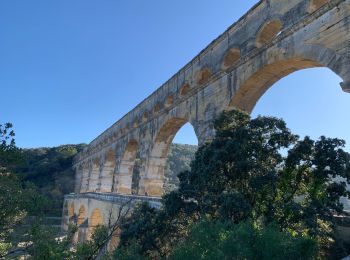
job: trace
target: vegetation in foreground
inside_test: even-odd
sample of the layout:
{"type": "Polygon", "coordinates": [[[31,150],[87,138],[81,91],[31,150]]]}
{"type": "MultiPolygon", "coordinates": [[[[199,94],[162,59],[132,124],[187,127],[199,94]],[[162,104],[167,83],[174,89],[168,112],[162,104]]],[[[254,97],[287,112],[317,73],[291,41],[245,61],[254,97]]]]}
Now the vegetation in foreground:
{"type": "MultiPolygon", "coordinates": [[[[111,255],[105,254],[105,259],[281,259],[287,257],[291,259],[338,258],[349,253],[348,248],[335,238],[333,214],[342,214],[343,207],[339,200],[341,196],[350,197],[349,193],[346,189],[346,182],[350,182],[350,155],[344,151],[344,140],[322,137],[315,142],[306,136],[303,140],[290,132],[283,121],[275,118],[265,117],[250,119],[249,115],[236,111],[230,111],[222,114],[215,122],[217,137],[211,142],[201,147],[197,153],[189,171],[182,172],[179,176],[180,183],[179,189],[163,196],[163,208],[159,210],[154,209],[145,204],[139,206],[129,218],[124,218],[118,225],[122,232],[119,247],[111,255]],[[333,181],[340,176],[342,181],[333,181]]],[[[50,239],[50,234],[42,235],[40,230],[35,233],[37,238],[26,253],[34,259],[93,259],[102,252],[111,232],[105,227],[98,227],[91,241],[78,245],[76,252],[71,251],[69,243],[70,236],[62,240],[50,239]]],[[[74,233],[74,227],[70,234],[74,233]]]]}
{"type": "MultiPolygon", "coordinates": [[[[30,252],[34,259],[46,259],[38,255],[39,251],[46,252],[42,247],[47,245],[47,249],[52,253],[51,260],[54,256],[54,248],[59,245],[58,252],[65,252],[61,248],[67,246],[67,239],[59,241],[54,240],[60,233],[60,229],[47,224],[47,217],[55,217],[59,220],[62,214],[63,201],[64,195],[73,192],[75,179],[72,164],[74,156],[86,146],[85,144],[71,145],[63,145],[58,147],[48,148],[20,149],[15,146],[15,136],[11,123],[0,125],[0,171],[0,206],[2,211],[0,215],[0,258],[10,252],[14,255],[30,252]]],[[[166,172],[167,184],[165,188],[167,191],[174,190],[178,184],[177,174],[189,168],[190,163],[198,146],[173,144],[169,152],[169,161],[166,172]]],[[[90,243],[87,247],[83,246],[76,254],[80,256],[83,248],[93,248],[90,243]]],[[[56,226],[60,225],[60,221],[54,220],[56,226]]],[[[71,233],[68,237],[72,237],[71,233]]]]}
{"type": "Polygon", "coordinates": [[[335,258],[349,254],[341,241],[336,241],[333,215],[342,213],[343,207],[339,200],[341,196],[349,197],[349,193],[346,189],[346,182],[350,182],[350,155],[344,151],[344,140],[322,137],[315,141],[306,136],[303,140],[290,132],[283,120],[269,117],[259,117],[251,120],[248,114],[237,111],[224,112],[215,122],[216,137],[212,142],[201,147],[197,153],[189,171],[182,172],[179,176],[180,182],[179,189],[164,196],[163,201],[164,207],[160,210],[150,208],[146,205],[140,206],[122,225],[121,242],[114,255],[118,259],[159,259],[164,258],[177,259],[189,256],[201,259],[278,259],[287,256],[292,259],[335,258]],[[344,181],[333,181],[340,176],[344,181]],[[243,244],[238,241],[248,242],[243,244]]]}

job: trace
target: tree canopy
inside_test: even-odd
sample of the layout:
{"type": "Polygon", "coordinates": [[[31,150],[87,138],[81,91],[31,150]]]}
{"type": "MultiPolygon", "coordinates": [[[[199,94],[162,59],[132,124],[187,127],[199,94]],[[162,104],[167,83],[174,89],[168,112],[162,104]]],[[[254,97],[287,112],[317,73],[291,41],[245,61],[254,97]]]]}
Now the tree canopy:
{"type": "Polygon", "coordinates": [[[159,211],[142,206],[125,222],[121,236],[120,250],[135,244],[139,254],[146,257],[157,258],[169,256],[179,243],[187,240],[191,225],[204,219],[216,222],[236,224],[250,223],[259,229],[275,226],[283,235],[277,236],[312,239],[318,246],[318,254],[328,254],[334,243],[334,227],[333,214],[342,214],[343,206],[339,201],[341,197],[350,197],[350,193],[346,189],[346,183],[350,183],[350,155],[343,150],[345,142],[341,139],[321,137],[315,141],[308,137],[302,139],[290,131],[283,120],[271,117],[259,117],[252,119],[245,113],[234,110],[223,112],[215,121],[216,138],[212,142],[200,147],[191,166],[191,170],[182,172],[179,176],[180,182],[179,189],[163,197],[163,208],[159,211]]]}

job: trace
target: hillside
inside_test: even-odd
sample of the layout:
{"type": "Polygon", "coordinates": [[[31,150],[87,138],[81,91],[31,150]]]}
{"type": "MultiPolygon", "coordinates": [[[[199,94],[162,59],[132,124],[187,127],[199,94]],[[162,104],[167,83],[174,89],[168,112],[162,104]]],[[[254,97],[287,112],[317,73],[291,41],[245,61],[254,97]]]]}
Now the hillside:
{"type": "Polygon", "coordinates": [[[20,164],[15,166],[14,171],[18,173],[18,174],[24,182],[29,182],[34,183],[40,193],[45,195],[50,203],[47,210],[48,215],[61,215],[61,207],[64,194],[70,193],[74,188],[74,172],[72,168],[72,161],[74,156],[86,146],[85,144],[79,144],[77,145],[63,145],[58,147],[48,148],[23,149],[22,154],[23,158],[20,164]]]}
{"type": "MultiPolygon", "coordinates": [[[[23,159],[21,165],[16,165],[14,170],[20,175],[24,182],[30,182],[35,184],[38,188],[39,192],[45,195],[50,202],[47,214],[59,216],[61,213],[63,199],[64,195],[74,191],[74,172],[72,168],[72,161],[74,156],[86,146],[85,144],[80,144],[76,145],[65,145],[57,147],[49,148],[23,149],[23,159]]],[[[166,181],[164,187],[167,192],[175,189],[179,182],[177,178],[177,174],[190,168],[190,163],[197,149],[197,146],[177,144],[173,144],[169,152],[169,160],[167,166],[165,177],[166,181]]]]}
{"type": "Polygon", "coordinates": [[[165,181],[164,188],[166,193],[170,192],[177,188],[179,184],[179,179],[178,181],[177,175],[182,172],[190,169],[190,164],[194,157],[195,153],[197,150],[197,146],[193,145],[179,144],[172,144],[168,156],[168,161],[165,176],[165,181]]]}

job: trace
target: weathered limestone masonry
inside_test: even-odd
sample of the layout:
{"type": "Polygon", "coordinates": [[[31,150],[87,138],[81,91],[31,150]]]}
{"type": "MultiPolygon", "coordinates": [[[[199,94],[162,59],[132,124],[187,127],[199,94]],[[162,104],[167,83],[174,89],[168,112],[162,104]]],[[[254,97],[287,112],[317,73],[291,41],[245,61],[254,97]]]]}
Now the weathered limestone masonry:
{"type": "MultiPolygon", "coordinates": [[[[151,206],[155,208],[160,208],[161,204],[160,199],[156,197],[148,197],[132,195],[123,195],[107,193],[82,193],[78,194],[65,195],[62,226],[63,230],[68,230],[68,225],[71,223],[75,223],[79,227],[78,231],[75,235],[74,240],[75,243],[82,242],[87,239],[89,239],[97,225],[105,225],[109,226],[113,225],[116,219],[118,219],[118,215],[125,215],[128,209],[132,209],[136,203],[146,202],[151,206]]],[[[118,243],[119,237],[116,233],[109,242],[108,246],[109,250],[115,248],[118,243]]]]}
{"type": "Polygon", "coordinates": [[[76,180],[75,196],[66,197],[74,205],[74,213],[81,215],[77,210],[83,204],[85,212],[79,223],[87,222],[87,227],[93,226],[96,218],[91,215],[98,208],[104,222],[111,202],[92,198],[82,199],[82,193],[95,193],[128,195],[133,194],[157,197],[163,195],[164,173],[168,149],[177,131],[187,122],[191,123],[201,145],[214,137],[212,119],[222,111],[236,107],[251,112],[259,98],[278,80],[295,71],[307,68],[320,67],[327,67],[342,78],[341,88],[350,94],[350,0],[262,0],[245,15],[228,29],[163,85],[126,115],[94,140],[88,147],[75,158],[76,180]]]}

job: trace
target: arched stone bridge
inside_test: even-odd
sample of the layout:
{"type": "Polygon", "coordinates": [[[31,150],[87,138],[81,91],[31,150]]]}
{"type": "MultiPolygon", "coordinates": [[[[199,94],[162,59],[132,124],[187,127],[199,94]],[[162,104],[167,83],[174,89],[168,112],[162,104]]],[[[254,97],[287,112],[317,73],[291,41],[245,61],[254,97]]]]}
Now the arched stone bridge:
{"type": "MultiPolygon", "coordinates": [[[[350,93],[350,0],[263,0],[258,3],[246,14],[216,39],[164,84],[126,115],[90,143],[87,148],[75,158],[74,165],[76,172],[75,194],[91,193],[150,196],[157,197],[163,195],[164,174],[169,146],[178,130],[186,123],[191,123],[194,128],[200,144],[210,141],[215,135],[212,124],[213,118],[221,112],[235,107],[250,112],[264,92],[278,80],[295,71],[315,67],[327,67],[342,78],[341,87],[344,91],[350,93]]],[[[76,194],[76,199],[69,197],[69,201],[76,201],[75,209],[79,209],[80,198],[76,194]]],[[[85,215],[86,220],[92,217],[85,215]]]]}

